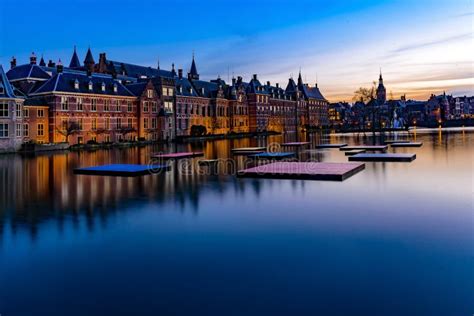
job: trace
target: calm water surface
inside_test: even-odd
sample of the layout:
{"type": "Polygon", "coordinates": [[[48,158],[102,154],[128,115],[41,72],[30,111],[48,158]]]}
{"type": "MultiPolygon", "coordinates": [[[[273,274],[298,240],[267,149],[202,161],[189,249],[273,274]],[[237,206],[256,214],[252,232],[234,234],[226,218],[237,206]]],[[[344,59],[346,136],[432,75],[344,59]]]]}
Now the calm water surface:
{"type": "MultiPolygon", "coordinates": [[[[342,182],[237,179],[221,170],[215,175],[181,174],[175,168],[166,174],[131,178],[76,176],[72,174],[72,168],[106,163],[147,163],[151,153],[174,148],[156,146],[83,152],[60,153],[23,157],[18,155],[0,156],[0,312],[1,316],[32,315],[471,315],[474,311],[474,261],[473,168],[474,130],[418,131],[415,139],[424,143],[422,148],[402,148],[389,151],[417,153],[417,159],[411,163],[366,163],[366,170],[342,182]]],[[[269,139],[225,140],[181,146],[177,149],[203,150],[208,158],[226,158],[233,146],[254,146],[282,140],[280,136],[269,139]]],[[[372,139],[348,135],[318,136],[311,136],[311,143],[327,142],[370,143],[372,139]]],[[[316,151],[308,157],[316,161],[348,161],[342,152],[333,149],[316,151]]]]}

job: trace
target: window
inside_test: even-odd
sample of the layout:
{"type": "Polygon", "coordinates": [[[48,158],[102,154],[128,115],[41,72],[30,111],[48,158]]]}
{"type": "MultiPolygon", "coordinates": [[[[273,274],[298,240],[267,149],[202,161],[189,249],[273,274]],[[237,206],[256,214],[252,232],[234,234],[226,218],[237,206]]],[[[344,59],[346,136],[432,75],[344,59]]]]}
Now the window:
{"type": "Polygon", "coordinates": [[[79,88],[79,81],[76,79],[74,82],[74,87],[77,91],[79,88]]]}
{"type": "Polygon", "coordinates": [[[163,96],[168,96],[168,89],[164,87],[163,86],[162,91],[163,96]]]}
{"type": "Polygon", "coordinates": [[[17,137],[21,137],[22,135],[22,124],[18,124],[17,122],[16,127],[16,135],[17,137]]]}
{"type": "Polygon", "coordinates": [[[109,130],[110,128],[110,118],[106,118],[105,125],[105,129],[109,130]]]}
{"type": "Polygon", "coordinates": [[[37,136],[44,136],[44,125],[41,123],[40,122],[37,126],[37,136]]]}
{"type": "Polygon", "coordinates": [[[157,102],[152,102],[152,112],[155,113],[157,112],[157,102]]]}
{"type": "Polygon", "coordinates": [[[97,99],[92,99],[91,102],[91,111],[97,111],[97,99]]]}
{"type": "Polygon", "coordinates": [[[22,116],[22,113],[21,104],[18,104],[17,102],[16,107],[16,115],[18,118],[22,116]]]}
{"type": "Polygon", "coordinates": [[[92,118],[91,126],[92,130],[96,130],[97,128],[97,120],[96,118],[92,118]]]}
{"type": "Polygon", "coordinates": [[[148,129],[148,118],[144,118],[144,126],[143,124],[144,128],[144,129],[148,129]]]}
{"type": "Polygon", "coordinates": [[[79,130],[83,130],[83,119],[81,118],[78,119],[78,124],[79,130]]]}
{"type": "Polygon", "coordinates": [[[109,103],[110,101],[108,100],[104,100],[104,111],[107,112],[110,110],[109,107],[109,103]]]}
{"type": "Polygon", "coordinates": [[[66,111],[68,110],[68,98],[66,97],[61,97],[61,110],[66,111]]]}
{"type": "Polygon", "coordinates": [[[89,81],[88,86],[89,91],[92,91],[93,89],[93,85],[92,81],[89,81]]]}
{"type": "Polygon", "coordinates": [[[23,112],[23,116],[25,117],[29,117],[29,109],[24,109],[23,112]]]}
{"type": "Polygon", "coordinates": [[[82,98],[77,98],[77,111],[83,111],[83,102],[82,98]]]}
{"type": "Polygon", "coordinates": [[[169,112],[173,112],[173,102],[167,101],[165,101],[164,104],[165,111],[169,112]]]}
{"type": "Polygon", "coordinates": [[[28,137],[29,135],[29,124],[24,124],[23,127],[23,135],[24,137],[28,137]]]}
{"type": "Polygon", "coordinates": [[[38,109],[37,112],[37,117],[44,117],[44,110],[42,109],[38,109]]]}
{"type": "Polygon", "coordinates": [[[114,111],[120,111],[119,104],[117,100],[113,100],[111,101],[112,103],[112,107],[114,111]]]}
{"type": "Polygon", "coordinates": [[[0,138],[7,138],[9,135],[9,124],[7,123],[0,123],[0,138]]]}
{"type": "Polygon", "coordinates": [[[157,128],[157,119],[156,118],[152,118],[152,128],[155,129],[157,128]]]}
{"type": "Polygon", "coordinates": [[[114,93],[117,93],[118,89],[118,87],[116,83],[114,83],[113,88],[114,93]]]}
{"type": "Polygon", "coordinates": [[[146,101],[144,101],[143,104],[143,112],[148,112],[149,110],[149,103],[146,101]]]}
{"type": "Polygon", "coordinates": [[[121,118],[119,117],[117,118],[116,119],[116,124],[117,128],[121,128],[122,126],[121,122],[121,118]]]}
{"type": "Polygon", "coordinates": [[[8,103],[0,103],[0,117],[9,117],[9,107],[8,103]]]}
{"type": "Polygon", "coordinates": [[[128,112],[132,112],[133,110],[133,106],[131,101],[128,101],[127,104],[127,110],[128,112]]]}
{"type": "Polygon", "coordinates": [[[147,92],[147,97],[149,98],[153,98],[154,96],[154,91],[152,89],[148,89],[147,92]]]}
{"type": "Polygon", "coordinates": [[[132,118],[128,118],[127,121],[128,121],[127,125],[128,123],[128,128],[132,128],[133,126],[133,122],[132,118]]]}
{"type": "Polygon", "coordinates": [[[104,93],[106,86],[104,82],[103,81],[101,85],[101,89],[104,93]]]}

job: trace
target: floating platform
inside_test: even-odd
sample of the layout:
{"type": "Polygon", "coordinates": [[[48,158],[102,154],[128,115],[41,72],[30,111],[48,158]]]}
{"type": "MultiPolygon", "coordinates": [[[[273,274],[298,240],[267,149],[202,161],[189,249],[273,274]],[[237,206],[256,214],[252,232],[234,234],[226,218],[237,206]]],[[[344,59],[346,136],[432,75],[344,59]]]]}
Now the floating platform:
{"type": "Polygon", "coordinates": [[[290,142],[286,143],[282,143],[281,146],[284,147],[297,147],[306,146],[310,144],[309,142],[290,142]]]}
{"type": "Polygon", "coordinates": [[[420,147],[424,144],[421,142],[399,142],[395,143],[391,143],[391,147],[420,147]]]}
{"type": "Polygon", "coordinates": [[[385,140],[384,143],[386,144],[401,143],[405,143],[410,141],[408,140],[385,140]]]}
{"type": "Polygon", "coordinates": [[[347,143],[336,143],[334,144],[320,144],[315,147],[317,148],[339,148],[347,146],[347,143]]]}
{"type": "Polygon", "coordinates": [[[200,166],[211,166],[217,164],[219,161],[219,159],[202,159],[204,160],[199,160],[198,163],[200,166]]]}
{"type": "Polygon", "coordinates": [[[235,148],[231,150],[232,154],[237,155],[252,155],[265,152],[266,151],[266,147],[243,147],[241,148],[235,148]]]}
{"type": "Polygon", "coordinates": [[[170,167],[162,165],[148,165],[126,164],[110,164],[108,165],[96,166],[81,168],[77,168],[73,170],[73,174],[86,175],[109,176],[116,176],[131,177],[144,175],[148,175],[156,173],[163,171],[168,171],[170,167]]]}
{"type": "Polygon", "coordinates": [[[237,175],[240,177],[259,178],[282,179],[320,180],[327,181],[342,181],[363,170],[365,167],[365,163],[330,163],[308,162],[276,162],[239,171],[237,175]]]}
{"type": "Polygon", "coordinates": [[[364,153],[367,151],[364,149],[356,149],[358,150],[353,150],[345,151],[345,156],[351,156],[362,153],[364,153]]]}
{"type": "Polygon", "coordinates": [[[269,152],[263,152],[265,153],[254,154],[256,155],[251,155],[252,158],[261,159],[267,159],[276,160],[290,158],[296,157],[294,152],[275,152],[277,153],[269,152]]]}
{"type": "Polygon", "coordinates": [[[349,146],[341,147],[340,150],[342,151],[357,150],[376,151],[385,151],[389,148],[388,147],[387,145],[376,145],[372,146],[368,145],[363,145],[359,146],[349,146]]]}
{"type": "Polygon", "coordinates": [[[204,156],[203,152],[179,152],[179,153],[159,154],[152,155],[152,158],[155,158],[165,160],[175,160],[189,158],[199,157],[204,156]]]}
{"type": "Polygon", "coordinates": [[[410,162],[416,159],[416,154],[412,153],[406,153],[408,154],[402,153],[363,153],[348,157],[349,161],[361,161],[384,162],[410,162]]]}

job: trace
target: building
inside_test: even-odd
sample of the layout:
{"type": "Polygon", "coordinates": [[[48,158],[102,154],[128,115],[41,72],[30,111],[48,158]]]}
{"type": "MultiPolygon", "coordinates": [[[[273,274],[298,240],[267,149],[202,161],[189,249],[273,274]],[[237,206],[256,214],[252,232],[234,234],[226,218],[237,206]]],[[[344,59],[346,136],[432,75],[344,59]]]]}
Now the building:
{"type": "Polygon", "coordinates": [[[255,73],[248,83],[239,76],[228,83],[220,78],[208,81],[201,80],[194,54],[189,71],[185,77],[182,69],[175,70],[174,63],[170,71],[161,69],[158,62],[157,67],[149,67],[108,59],[105,53],[99,54],[98,63],[89,47],[82,64],[75,46],[68,66],[63,66],[61,59],[55,64],[51,59],[47,64],[42,56],[38,64],[36,54],[31,54],[29,63],[18,65],[16,59],[12,57],[11,68],[7,74],[3,73],[2,86],[8,86],[2,93],[3,98],[9,102],[2,125],[6,147],[18,149],[22,142],[49,143],[67,142],[71,144],[115,142],[137,140],[168,141],[180,137],[211,135],[223,135],[231,133],[278,132],[283,133],[328,126],[327,103],[317,85],[311,86],[303,82],[300,72],[297,84],[291,77],[285,90],[280,85],[262,84],[255,73]],[[12,106],[19,110],[12,114],[12,106]],[[20,135],[14,140],[11,135],[20,135]]]}
{"type": "Polygon", "coordinates": [[[383,80],[381,71],[380,70],[379,79],[379,83],[376,92],[376,98],[379,104],[384,104],[386,101],[386,89],[383,83],[383,80]]]}

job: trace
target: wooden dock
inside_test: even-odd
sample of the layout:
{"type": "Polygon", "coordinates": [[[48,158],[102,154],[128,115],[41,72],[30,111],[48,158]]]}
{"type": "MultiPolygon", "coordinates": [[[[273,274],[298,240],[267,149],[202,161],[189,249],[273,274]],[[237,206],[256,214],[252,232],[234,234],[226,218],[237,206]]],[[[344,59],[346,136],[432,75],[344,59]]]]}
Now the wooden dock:
{"type": "Polygon", "coordinates": [[[367,151],[364,149],[356,149],[358,150],[353,150],[345,151],[345,156],[351,156],[362,153],[364,153],[367,151]]]}
{"type": "Polygon", "coordinates": [[[240,177],[259,178],[282,179],[320,180],[327,181],[342,181],[361,171],[365,168],[365,164],[361,163],[330,163],[308,162],[276,162],[259,166],[239,171],[237,175],[240,177]]]}
{"type": "Polygon", "coordinates": [[[394,143],[391,143],[391,147],[420,147],[424,144],[421,142],[398,142],[394,143]]]}
{"type": "Polygon", "coordinates": [[[188,158],[200,157],[204,156],[203,152],[178,152],[178,153],[158,154],[156,154],[152,155],[152,158],[160,159],[165,160],[176,160],[188,158]]]}
{"type": "Polygon", "coordinates": [[[332,144],[320,144],[315,147],[318,148],[322,148],[320,149],[327,148],[341,148],[347,146],[347,143],[336,143],[332,144]]]}
{"type": "Polygon", "coordinates": [[[416,159],[416,154],[412,153],[404,154],[406,153],[363,153],[348,157],[349,161],[362,161],[367,162],[365,161],[380,162],[410,162],[416,159]]]}
{"type": "Polygon", "coordinates": [[[388,147],[387,145],[372,145],[374,146],[368,145],[361,145],[359,146],[345,146],[340,148],[341,151],[357,150],[376,151],[385,151],[389,148],[388,147]]]}
{"type": "Polygon", "coordinates": [[[168,171],[170,166],[160,165],[148,165],[126,164],[110,164],[108,165],[96,166],[81,168],[77,168],[73,170],[73,174],[84,175],[107,176],[113,176],[132,177],[144,175],[148,175],[161,172],[162,171],[168,171]]]}
{"type": "Polygon", "coordinates": [[[249,156],[256,159],[259,159],[278,160],[296,157],[294,152],[275,152],[277,153],[269,152],[263,152],[265,153],[260,153],[249,156]]]}

